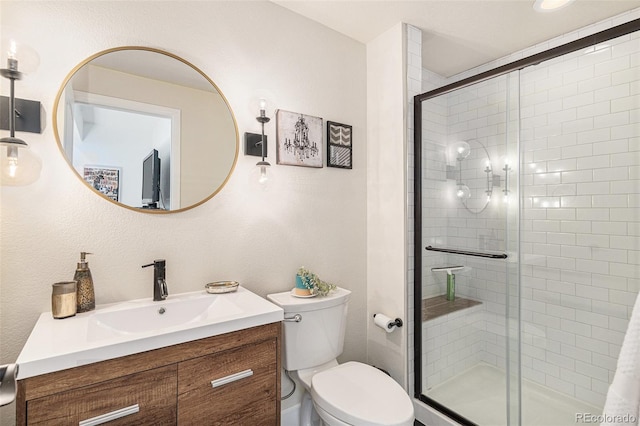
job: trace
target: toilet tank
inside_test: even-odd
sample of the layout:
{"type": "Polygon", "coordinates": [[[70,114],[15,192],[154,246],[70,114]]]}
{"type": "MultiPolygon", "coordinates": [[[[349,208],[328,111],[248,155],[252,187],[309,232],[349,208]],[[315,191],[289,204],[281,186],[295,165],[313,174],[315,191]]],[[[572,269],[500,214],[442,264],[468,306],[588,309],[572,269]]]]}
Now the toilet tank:
{"type": "Polygon", "coordinates": [[[328,296],[307,297],[303,298],[293,296],[291,291],[267,295],[268,300],[283,308],[285,320],[284,325],[283,367],[290,371],[305,369],[321,365],[337,358],[343,352],[348,302],[351,292],[342,288],[338,288],[328,296]],[[287,318],[291,318],[298,313],[302,318],[301,322],[286,321],[287,318]]]}

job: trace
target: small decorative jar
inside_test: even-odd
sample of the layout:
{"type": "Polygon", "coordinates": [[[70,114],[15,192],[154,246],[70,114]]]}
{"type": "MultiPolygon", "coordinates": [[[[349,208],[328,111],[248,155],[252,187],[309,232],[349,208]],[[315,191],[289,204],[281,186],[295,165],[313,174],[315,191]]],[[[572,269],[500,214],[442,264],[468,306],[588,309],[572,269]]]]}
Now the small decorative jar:
{"type": "Polygon", "coordinates": [[[54,319],[60,319],[75,316],[77,311],[76,303],[77,299],[76,300],[77,282],[75,281],[68,281],[66,282],[60,282],[52,284],[52,314],[54,319]]]}

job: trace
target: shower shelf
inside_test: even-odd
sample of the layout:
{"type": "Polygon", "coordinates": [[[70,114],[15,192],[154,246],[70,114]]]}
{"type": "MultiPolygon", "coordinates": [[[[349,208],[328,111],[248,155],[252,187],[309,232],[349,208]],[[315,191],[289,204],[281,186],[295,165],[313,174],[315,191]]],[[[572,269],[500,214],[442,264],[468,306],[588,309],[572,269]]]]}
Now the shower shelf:
{"type": "Polygon", "coordinates": [[[463,255],[495,259],[505,259],[508,257],[506,253],[495,253],[477,252],[465,250],[452,249],[432,247],[433,246],[427,246],[425,249],[428,251],[432,251],[463,255]]]}
{"type": "Polygon", "coordinates": [[[445,295],[441,295],[422,300],[422,318],[423,322],[461,310],[482,304],[482,302],[474,300],[457,297],[454,301],[447,301],[445,295]]]}

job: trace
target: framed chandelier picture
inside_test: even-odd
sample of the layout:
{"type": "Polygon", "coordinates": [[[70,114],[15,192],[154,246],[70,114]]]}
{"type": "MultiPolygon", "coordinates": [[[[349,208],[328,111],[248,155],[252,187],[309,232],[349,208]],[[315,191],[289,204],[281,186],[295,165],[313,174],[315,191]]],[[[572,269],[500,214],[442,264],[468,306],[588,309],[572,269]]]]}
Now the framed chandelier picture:
{"type": "Polygon", "coordinates": [[[323,118],[281,110],[276,111],[276,130],[277,164],[321,168],[323,167],[322,134],[323,118]]]}

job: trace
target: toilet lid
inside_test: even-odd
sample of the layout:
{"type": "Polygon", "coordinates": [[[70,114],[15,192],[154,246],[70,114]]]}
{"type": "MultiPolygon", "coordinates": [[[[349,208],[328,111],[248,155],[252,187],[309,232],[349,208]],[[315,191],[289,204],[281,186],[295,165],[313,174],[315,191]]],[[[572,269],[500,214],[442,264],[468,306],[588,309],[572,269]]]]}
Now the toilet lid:
{"type": "Polygon", "coordinates": [[[330,414],[339,419],[352,425],[391,426],[400,425],[413,425],[413,405],[408,395],[401,386],[386,374],[374,367],[357,362],[348,362],[317,374],[312,377],[311,395],[315,403],[330,414]]]}

